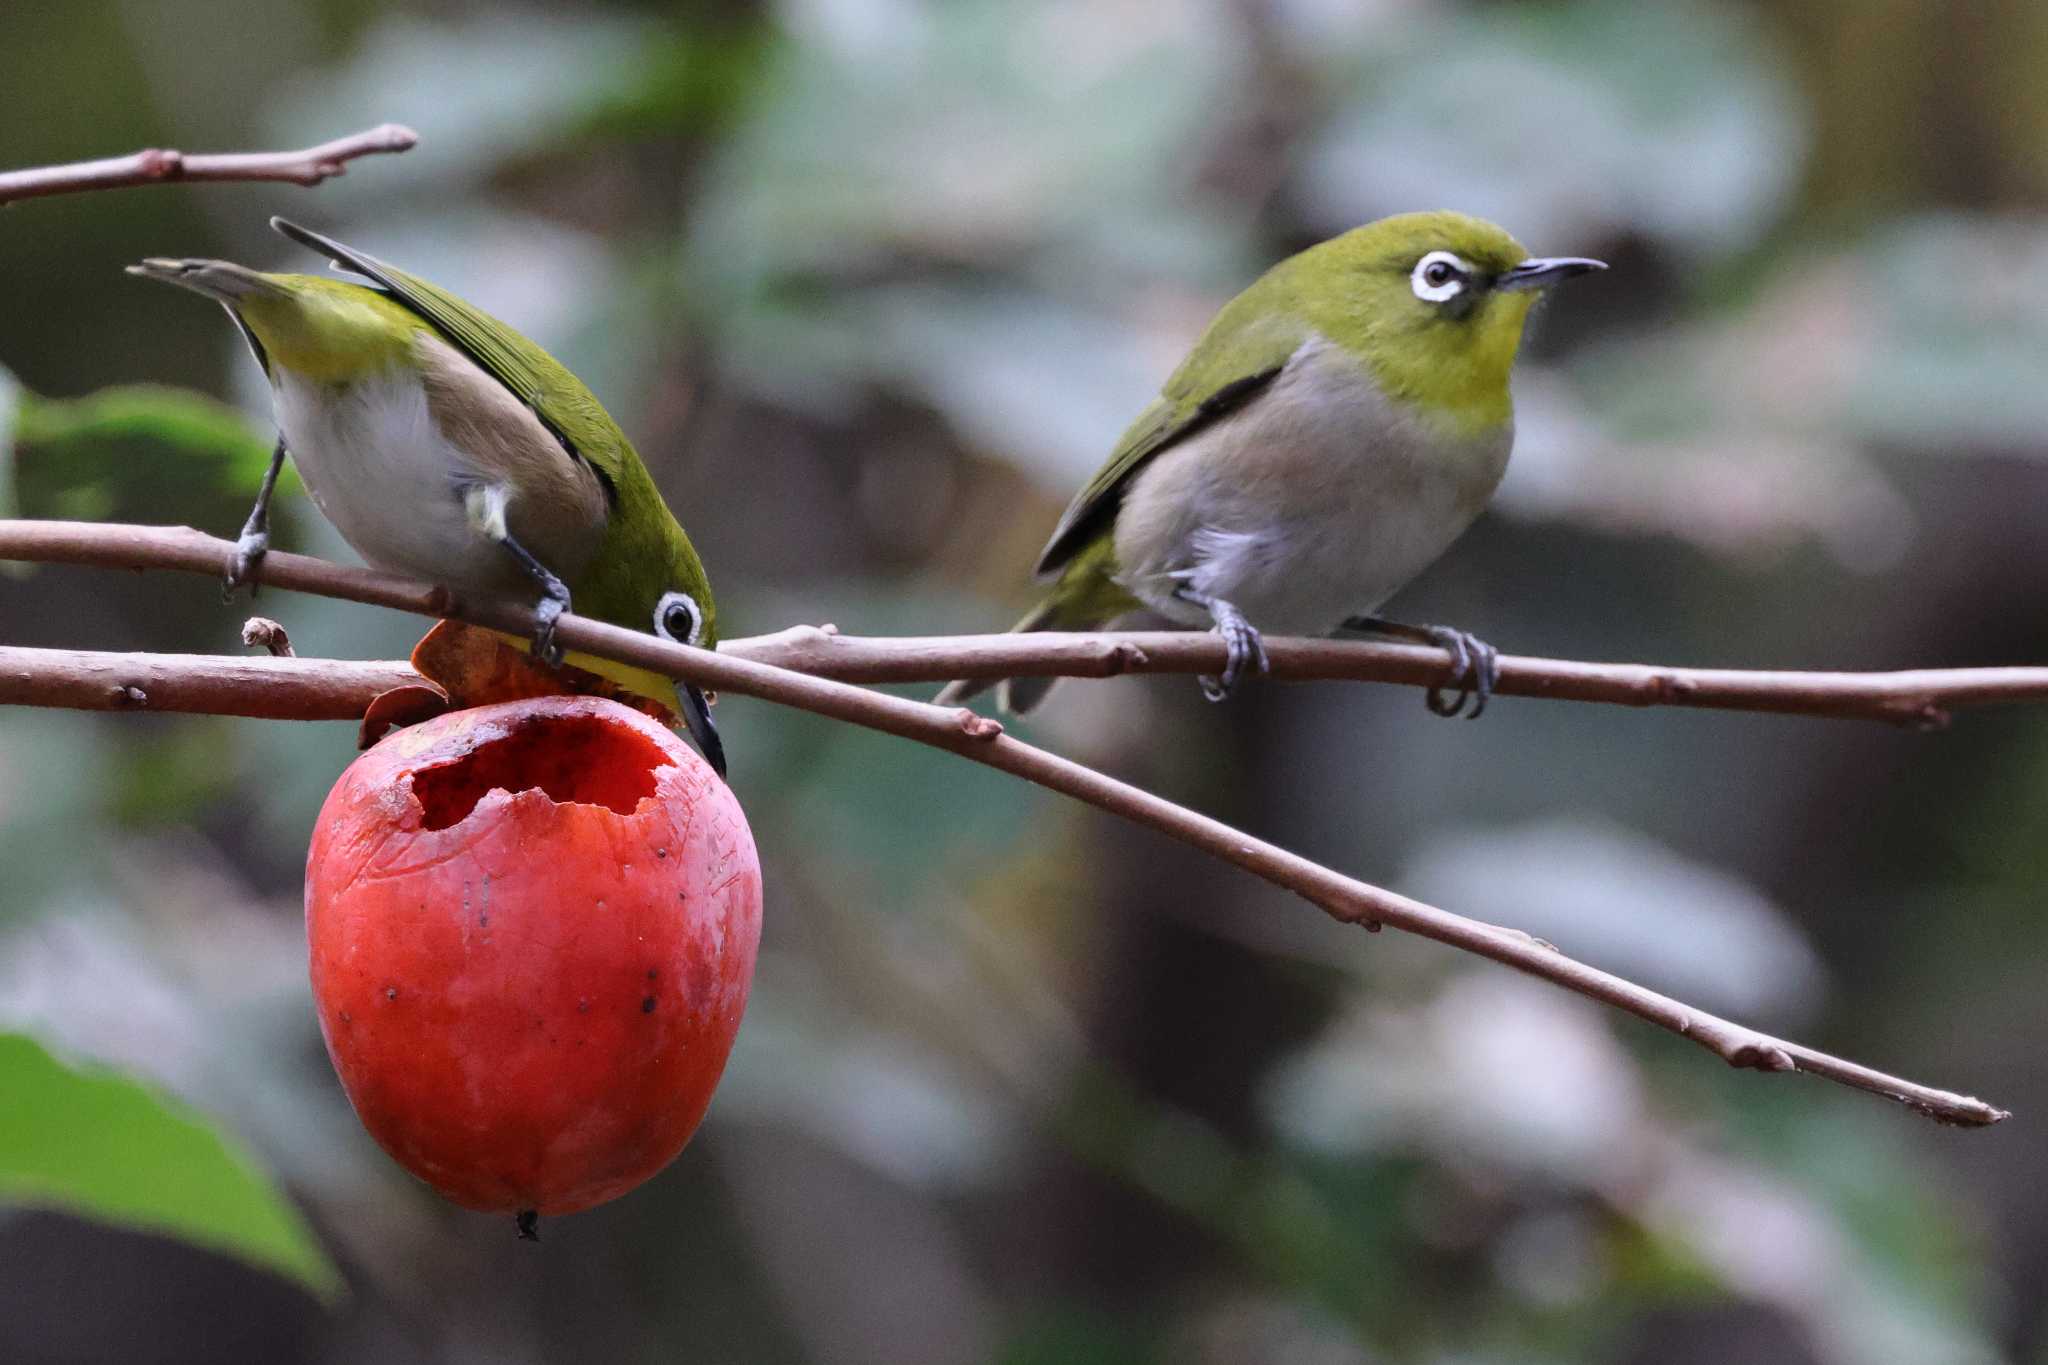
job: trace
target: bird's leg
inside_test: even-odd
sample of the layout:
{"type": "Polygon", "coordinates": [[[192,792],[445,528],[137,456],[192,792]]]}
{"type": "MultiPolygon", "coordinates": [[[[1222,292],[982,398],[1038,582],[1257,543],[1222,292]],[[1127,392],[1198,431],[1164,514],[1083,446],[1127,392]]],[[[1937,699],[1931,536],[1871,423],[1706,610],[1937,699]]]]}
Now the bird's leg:
{"type": "Polygon", "coordinates": [[[564,654],[554,638],[555,622],[570,606],[570,593],[565,584],[512,536],[505,534],[496,538],[540,588],[542,596],[535,606],[536,621],[532,641],[532,654],[550,666],[560,665],[564,654]]]}
{"type": "Polygon", "coordinates": [[[539,587],[542,596],[535,606],[536,621],[532,638],[532,655],[551,667],[562,663],[562,652],[554,638],[556,620],[570,607],[571,595],[563,581],[525,547],[509,531],[506,520],[507,489],[497,485],[473,485],[464,491],[465,507],[473,525],[486,536],[501,546],[539,587]]]}
{"type": "Polygon", "coordinates": [[[245,584],[250,585],[252,598],[260,587],[254,575],[269,547],[269,512],[275,486],[287,454],[286,439],[280,433],[251,511],[241,532],[224,581],[223,600],[231,600],[236,590],[245,584]]]}
{"type": "Polygon", "coordinates": [[[1483,712],[1499,678],[1498,650],[1471,634],[1444,626],[1416,626],[1370,616],[1347,619],[1341,628],[1427,644],[1444,650],[1452,657],[1451,682],[1457,686],[1456,694],[1447,698],[1442,684],[1431,686],[1426,694],[1426,705],[1436,715],[1453,718],[1463,712],[1472,720],[1483,712]]]}
{"type": "Polygon", "coordinates": [[[1233,694],[1247,667],[1254,665],[1261,674],[1269,671],[1269,664],[1260,635],[1239,609],[1229,602],[1201,592],[1183,582],[1174,588],[1173,596],[1207,611],[1226,645],[1227,655],[1226,666],[1220,678],[1203,676],[1198,679],[1205,698],[1218,703],[1233,694]]]}

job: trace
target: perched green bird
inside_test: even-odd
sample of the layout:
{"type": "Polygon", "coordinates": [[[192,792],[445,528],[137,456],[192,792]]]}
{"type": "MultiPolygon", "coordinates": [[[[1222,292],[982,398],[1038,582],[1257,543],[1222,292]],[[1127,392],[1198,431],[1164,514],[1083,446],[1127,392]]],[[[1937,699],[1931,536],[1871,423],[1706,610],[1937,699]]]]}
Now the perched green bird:
{"type": "MultiPolygon", "coordinates": [[[[272,386],[279,441],[228,575],[229,589],[249,580],[268,547],[268,507],[287,452],[320,509],[368,564],[474,593],[540,592],[534,653],[560,662],[552,624],[574,602],[578,612],[682,643],[713,649],[718,641],[714,601],[702,563],[629,440],[583,383],[532,341],[441,288],[302,227],[274,217],[272,227],[369,282],[262,272],[219,260],[154,258],[128,268],[132,273],[178,285],[219,301],[240,329],[272,386]]],[[[572,662],[658,700],[674,699],[701,751],[723,776],[724,754],[703,690],[628,666],[576,654],[572,662]]]]}
{"type": "MultiPolygon", "coordinates": [[[[1442,553],[1485,507],[1504,473],[1514,435],[1509,377],[1532,302],[1549,285],[1605,265],[1586,258],[1532,258],[1510,234],[1491,224],[1449,211],[1394,216],[1350,231],[1280,262],[1227,304],[1060,520],[1036,567],[1054,586],[1014,630],[1089,630],[1141,606],[1182,625],[1214,627],[1227,642],[1227,665],[1220,678],[1201,680],[1211,701],[1228,696],[1248,670],[1267,668],[1260,632],[1321,634],[1342,627],[1423,640],[1452,652],[1460,687],[1453,701],[1432,689],[1430,708],[1445,715],[1481,711],[1498,675],[1494,650],[1461,631],[1388,622],[1370,614],[1442,553]]],[[[1021,714],[1042,701],[1053,680],[1016,677],[1001,687],[1004,708],[1021,714]]],[[[957,682],[939,695],[944,704],[974,696],[987,682],[957,682]]]]}

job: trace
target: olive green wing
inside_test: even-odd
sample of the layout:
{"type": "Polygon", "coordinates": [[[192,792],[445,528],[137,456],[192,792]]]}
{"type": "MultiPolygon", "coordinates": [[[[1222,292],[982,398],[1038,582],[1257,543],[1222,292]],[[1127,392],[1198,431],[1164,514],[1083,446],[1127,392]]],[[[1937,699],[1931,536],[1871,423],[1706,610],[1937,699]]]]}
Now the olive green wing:
{"type": "Polygon", "coordinates": [[[1225,415],[1255,400],[1303,343],[1304,328],[1248,305],[1253,302],[1242,294],[1221,312],[1187,359],[1169,379],[1160,394],[1126,430],[1107,461],[1067,507],[1035,566],[1041,578],[1059,572],[1100,535],[1106,524],[1113,519],[1130,479],[1153,457],[1225,415]]]}
{"type": "Polygon", "coordinates": [[[275,216],[270,223],[280,233],[330,258],[337,266],[367,278],[421,318],[528,406],[571,455],[589,461],[611,489],[621,480],[625,460],[638,460],[625,436],[587,387],[547,352],[514,329],[437,286],[328,237],[275,216]]]}

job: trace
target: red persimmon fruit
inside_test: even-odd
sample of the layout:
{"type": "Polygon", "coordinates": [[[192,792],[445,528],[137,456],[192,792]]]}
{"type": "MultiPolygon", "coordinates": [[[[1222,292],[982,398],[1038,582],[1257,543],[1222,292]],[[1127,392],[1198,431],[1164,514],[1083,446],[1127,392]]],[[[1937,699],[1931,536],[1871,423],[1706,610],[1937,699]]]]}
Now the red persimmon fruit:
{"type": "Polygon", "coordinates": [[[387,737],[345,770],[323,806],[309,851],[305,896],[311,979],[324,1039],[345,1090],[367,1130],[392,1157],[455,1203],[475,1210],[553,1214],[578,1211],[619,1196],[654,1175],[681,1151],[704,1115],[740,1025],[759,945],[762,887],[756,849],[738,801],[701,758],[658,722],[599,698],[552,696],[450,712],[387,737]]]}

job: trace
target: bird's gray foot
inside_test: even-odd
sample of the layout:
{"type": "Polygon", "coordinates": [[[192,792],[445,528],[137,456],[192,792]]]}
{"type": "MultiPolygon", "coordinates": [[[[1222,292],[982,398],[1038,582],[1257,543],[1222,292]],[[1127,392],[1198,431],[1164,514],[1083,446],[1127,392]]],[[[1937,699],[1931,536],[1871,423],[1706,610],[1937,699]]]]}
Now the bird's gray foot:
{"type": "Polygon", "coordinates": [[[1476,720],[1484,711],[1499,679],[1498,650],[1469,633],[1445,626],[1414,626],[1375,617],[1361,617],[1346,621],[1343,628],[1434,645],[1451,655],[1451,674],[1448,682],[1432,685],[1425,694],[1426,705],[1433,714],[1449,718],[1462,715],[1476,720]]]}
{"type": "Polygon", "coordinates": [[[533,655],[551,667],[561,665],[564,653],[555,638],[555,623],[570,604],[565,590],[562,596],[545,595],[535,606],[535,623],[531,646],[533,655]]]}
{"type": "Polygon", "coordinates": [[[1232,696],[1248,670],[1255,668],[1261,674],[1268,672],[1270,667],[1260,634],[1237,607],[1227,601],[1204,594],[1183,585],[1174,595],[1208,611],[1218,633],[1226,644],[1226,666],[1220,677],[1200,676],[1198,681],[1205,698],[1212,702],[1220,702],[1232,696]]]}
{"type": "Polygon", "coordinates": [[[1448,696],[1443,685],[1432,686],[1425,694],[1426,705],[1435,715],[1455,718],[1462,713],[1469,719],[1477,719],[1483,712],[1497,684],[1499,675],[1498,650],[1469,633],[1443,626],[1423,627],[1432,642],[1452,655],[1452,684],[1457,690],[1448,696]]]}
{"type": "Polygon", "coordinates": [[[281,434],[273,450],[270,463],[259,488],[258,496],[239,537],[224,580],[223,600],[231,600],[239,588],[248,584],[253,598],[260,586],[257,576],[262,561],[269,548],[269,508],[287,451],[286,443],[281,434]]]}
{"type": "Polygon", "coordinates": [[[223,600],[232,600],[236,592],[245,585],[249,587],[252,599],[260,590],[260,581],[257,576],[261,563],[269,548],[268,528],[251,529],[246,527],[238,539],[223,582],[223,600]]]}

